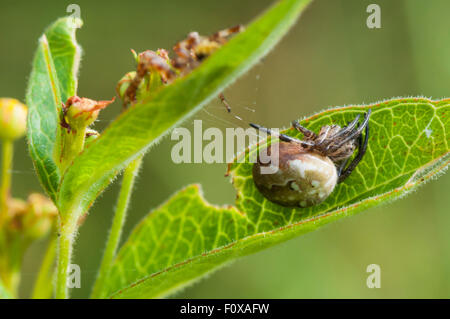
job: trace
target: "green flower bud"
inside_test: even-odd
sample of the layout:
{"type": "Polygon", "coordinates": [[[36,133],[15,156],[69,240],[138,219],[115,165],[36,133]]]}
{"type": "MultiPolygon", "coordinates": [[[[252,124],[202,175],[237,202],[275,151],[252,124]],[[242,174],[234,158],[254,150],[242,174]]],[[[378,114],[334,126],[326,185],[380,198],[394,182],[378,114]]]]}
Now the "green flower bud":
{"type": "Polygon", "coordinates": [[[16,198],[8,198],[7,209],[6,230],[12,234],[21,234],[23,230],[23,217],[27,210],[27,204],[24,200],[16,198]]]}
{"type": "Polygon", "coordinates": [[[66,129],[62,131],[62,140],[61,147],[59,151],[60,157],[59,166],[61,171],[65,171],[72,162],[74,158],[80,154],[83,150],[85,145],[86,131],[91,124],[97,119],[99,112],[113,102],[114,98],[110,101],[97,101],[86,98],[81,98],[77,96],[71,96],[63,107],[61,123],[59,124],[66,129]]]}
{"type": "Polygon", "coordinates": [[[4,218],[0,226],[0,234],[2,239],[0,242],[0,277],[14,295],[20,280],[20,272],[21,262],[26,251],[30,244],[34,241],[48,235],[51,230],[55,229],[56,219],[58,212],[56,207],[48,198],[40,194],[31,194],[26,201],[15,198],[9,198],[7,202],[7,208],[4,212],[4,218]]]}
{"type": "Polygon", "coordinates": [[[0,139],[5,140],[14,140],[20,138],[25,134],[26,130],[27,107],[16,99],[8,98],[0,98],[0,139]]]}
{"type": "Polygon", "coordinates": [[[41,238],[47,235],[54,224],[58,212],[56,207],[51,200],[43,195],[36,193],[31,193],[26,201],[12,197],[8,202],[8,217],[6,231],[13,236],[20,236],[27,240],[33,240],[41,238]]]}

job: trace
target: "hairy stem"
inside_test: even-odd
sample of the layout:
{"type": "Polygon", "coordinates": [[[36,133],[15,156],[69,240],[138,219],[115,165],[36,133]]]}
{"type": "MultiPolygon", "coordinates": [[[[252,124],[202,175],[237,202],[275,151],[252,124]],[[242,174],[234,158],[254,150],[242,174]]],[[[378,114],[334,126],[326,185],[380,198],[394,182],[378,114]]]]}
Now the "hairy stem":
{"type": "Polygon", "coordinates": [[[13,142],[9,140],[4,140],[2,144],[2,172],[0,194],[0,226],[6,216],[8,208],[8,201],[10,194],[12,168],[13,152],[13,142]]]}
{"type": "Polygon", "coordinates": [[[21,240],[18,238],[10,239],[5,231],[1,229],[8,217],[9,203],[11,188],[12,162],[13,160],[13,140],[3,140],[2,145],[2,160],[1,175],[0,196],[0,276],[6,289],[8,290],[13,297],[17,297],[17,290],[20,280],[20,269],[22,257],[21,253],[22,251],[21,240]]]}
{"type": "MultiPolygon", "coordinates": [[[[68,270],[70,263],[72,252],[72,247],[75,227],[66,227],[72,224],[60,226],[58,237],[59,235],[58,252],[57,273],[56,290],[55,295],[57,299],[67,299],[69,296],[69,292],[67,283],[68,281],[68,270]]],[[[77,223],[72,223],[75,225],[77,223]]]]}
{"type": "Polygon", "coordinates": [[[76,156],[78,156],[83,149],[85,140],[86,128],[82,128],[84,129],[73,130],[69,132],[64,131],[63,136],[63,143],[60,162],[60,167],[63,173],[72,162],[76,156]]]}
{"type": "Polygon", "coordinates": [[[109,236],[97,279],[94,286],[91,297],[94,298],[101,298],[101,292],[108,275],[112,263],[117,251],[126,217],[127,210],[129,205],[131,195],[134,182],[142,162],[142,156],[130,163],[130,165],[125,169],[118,201],[109,236]]]}
{"type": "Polygon", "coordinates": [[[55,262],[57,243],[56,237],[52,236],[49,241],[46,252],[43,259],[39,272],[38,276],[36,280],[32,295],[32,299],[49,299],[52,295],[53,285],[52,285],[55,268],[55,262]]]}

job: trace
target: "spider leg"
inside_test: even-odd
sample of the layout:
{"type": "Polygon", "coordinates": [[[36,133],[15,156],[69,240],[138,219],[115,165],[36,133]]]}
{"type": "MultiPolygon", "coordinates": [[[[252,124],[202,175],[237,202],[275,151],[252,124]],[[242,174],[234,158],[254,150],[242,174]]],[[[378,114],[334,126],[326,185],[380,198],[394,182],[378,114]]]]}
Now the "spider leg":
{"type": "MultiPolygon", "coordinates": [[[[333,141],[340,137],[344,137],[348,134],[351,134],[358,123],[360,117],[359,113],[353,121],[349,122],[348,124],[335,134],[328,138],[333,141]]],[[[332,143],[328,143],[328,145],[324,146],[326,152],[330,149],[333,149],[332,145],[334,145],[332,143]]],[[[325,140],[326,139],[322,139],[319,143],[317,143],[318,146],[322,146],[322,145],[325,140]]]]}
{"type": "MultiPolygon", "coordinates": [[[[338,171],[338,183],[342,182],[349,176],[359,163],[365,154],[367,149],[369,134],[369,126],[368,121],[365,127],[365,132],[364,141],[361,134],[358,139],[359,141],[358,153],[357,155],[345,170],[343,170],[348,160],[345,161],[343,166],[340,167],[338,171]]],[[[367,113],[370,113],[370,109],[369,112],[367,113]]]]}
{"type": "Polygon", "coordinates": [[[306,141],[304,141],[288,136],[287,135],[274,132],[271,130],[267,128],[261,126],[257,124],[251,123],[249,125],[254,128],[258,130],[262,131],[268,134],[269,135],[273,135],[278,137],[281,141],[288,142],[292,142],[299,143],[299,144],[312,146],[315,144],[314,143],[306,141]]]}
{"type": "Polygon", "coordinates": [[[326,140],[327,142],[329,132],[331,128],[332,127],[328,126],[326,128],[326,132],[324,133],[320,133],[321,137],[320,140],[319,140],[316,142],[317,146],[321,146],[326,140]]]}
{"type": "Polygon", "coordinates": [[[348,158],[342,161],[342,162],[337,169],[338,171],[338,177],[342,175],[342,173],[344,170],[347,164],[349,159],[348,158]]]}
{"type": "Polygon", "coordinates": [[[368,126],[369,120],[371,113],[371,109],[370,109],[365,113],[364,120],[361,124],[357,129],[352,131],[348,136],[339,143],[328,149],[331,145],[331,143],[327,148],[327,151],[332,152],[338,149],[348,142],[353,139],[357,136],[361,134],[364,129],[364,128],[368,126]]]}
{"type": "Polygon", "coordinates": [[[333,138],[339,137],[340,136],[345,135],[353,130],[358,122],[360,117],[359,113],[352,122],[348,123],[349,124],[333,136],[333,138]]]}
{"type": "Polygon", "coordinates": [[[317,138],[317,134],[314,132],[306,128],[301,125],[300,125],[298,121],[293,121],[292,124],[294,128],[304,134],[304,136],[308,138],[313,139],[317,138]]]}
{"type": "Polygon", "coordinates": [[[228,113],[231,113],[231,108],[226,99],[223,93],[220,93],[218,97],[219,97],[219,98],[226,108],[228,113]]]}

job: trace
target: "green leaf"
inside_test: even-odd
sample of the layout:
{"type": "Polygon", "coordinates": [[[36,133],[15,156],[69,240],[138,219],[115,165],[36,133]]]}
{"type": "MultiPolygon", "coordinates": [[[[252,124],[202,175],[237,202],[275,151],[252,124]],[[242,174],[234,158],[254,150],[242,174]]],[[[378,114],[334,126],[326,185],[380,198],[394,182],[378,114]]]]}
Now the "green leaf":
{"type": "MultiPolygon", "coordinates": [[[[307,208],[286,208],[268,201],[257,191],[252,179],[252,164],[235,162],[230,167],[230,173],[238,193],[236,207],[217,207],[206,203],[202,197],[197,186],[190,186],[175,195],[167,202],[147,216],[135,229],[120,251],[111,270],[104,297],[121,298],[146,298],[163,297],[220,266],[235,259],[258,251],[316,229],[335,220],[358,213],[369,207],[382,204],[405,195],[445,170],[450,162],[449,148],[450,138],[450,99],[435,101],[422,98],[392,100],[365,106],[352,106],[327,110],[300,122],[308,128],[317,131],[321,126],[334,123],[342,125],[371,108],[370,127],[371,131],[367,153],[352,175],[333,192],[329,198],[319,205],[307,208]]],[[[291,128],[284,133],[301,138],[301,134],[291,128]]],[[[252,148],[245,156],[250,156],[257,148],[252,148]]]]}
{"type": "Polygon", "coordinates": [[[59,114],[62,102],[65,102],[68,97],[75,95],[77,86],[77,75],[80,58],[80,49],[75,40],[75,33],[76,29],[72,28],[73,18],[66,17],[58,20],[48,28],[39,40],[27,89],[26,99],[29,110],[28,117],[28,137],[30,154],[42,185],[52,199],[56,202],[56,195],[61,176],[58,166],[58,140],[60,135],[59,114]]]}
{"type": "Polygon", "coordinates": [[[103,134],[76,159],[65,175],[61,185],[58,205],[62,213],[69,212],[75,218],[85,212],[105,185],[97,182],[102,179],[113,176],[115,171],[119,171],[134,159],[157,142],[157,140],[218,95],[222,90],[246,71],[268,52],[281,38],[295,22],[300,13],[310,1],[306,0],[282,0],[275,5],[261,17],[248,26],[247,30],[235,37],[205,61],[202,65],[187,76],[162,89],[151,98],[141,101],[132,107],[108,127],[103,134]]]}

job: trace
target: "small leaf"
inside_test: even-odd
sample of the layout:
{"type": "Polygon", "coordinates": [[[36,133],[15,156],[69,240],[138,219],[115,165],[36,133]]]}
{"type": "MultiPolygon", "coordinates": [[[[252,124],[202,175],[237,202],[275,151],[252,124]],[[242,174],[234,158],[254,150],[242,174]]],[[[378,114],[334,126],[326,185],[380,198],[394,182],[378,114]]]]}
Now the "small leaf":
{"type": "Polygon", "coordinates": [[[75,95],[77,86],[77,75],[81,50],[75,41],[75,30],[72,26],[72,18],[67,17],[58,20],[48,28],[40,39],[33,63],[26,96],[27,104],[29,108],[28,121],[28,132],[29,150],[40,180],[45,189],[54,202],[56,199],[56,195],[60,179],[60,172],[58,168],[58,139],[60,135],[59,114],[62,102],[65,102],[68,97],[75,95]]]}
{"type": "MultiPolygon", "coordinates": [[[[307,208],[286,208],[268,201],[257,191],[252,179],[252,164],[235,162],[229,169],[238,192],[236,207],[222,208],[208,205],[199,193],[198,187],[191,186],[176,194],[167,202],[147,216],[136,228],[119,252],[109,276],[109,281],[103,295],[115,298],[149,298],[162,297],[195,280],[225,263],[311,231],[338,219],[355,214],[369,208],[403,196],[437,175],[444,172],[450,162],[449,144],[450,140],[450,99],[432,101],[422,98],[390,100],[372,105],[346,107],[327,110],[301,121],[307,128],[317,131],[321,126],[334,123],[342,125],[371,108],[369,146],[366,155],[351,176],[336,188],[329,198],[319,205],[307,208]]],[[[301,138],[298,132],[292,129],[284,132],[301,138]]],[[[256,151],[253,147],[246,156],[256,151]]]]}
{"type": "Polygon", "coordinates": [[[294,23],[309,0],[284,0],[278,2],[274,7],[253,23],[242,33],[236,36],[220,49],[202,63],[202,65],[187,76],[162,89],[149,100],[141,101],[132,107],[108,127],[103,134],[76,159],[65,175],[60,188],[59,205],[61,212],[71,212],[76,216],[83,214],[94,200],[105,185],[97,182],[107,176],[111,177],[115,171],[119,171],[182,121],[219,94],[223,89],[246,71],[268,52],[275,45],[294,23]]]}
{"type": "Polygon", "coordinates": [[[81,57],[81,48],[76,41],[75,36],[76,30],[73,26],[75,25],[81,28],[82,22],[78,19],[74,22],[73,17],[59,18],[45,33],[49,44],[54,66],[56,71],[61,98],[64,103],[69,97],[70,97],[76,94],[78,83],[78,73],[81,57]]]}

